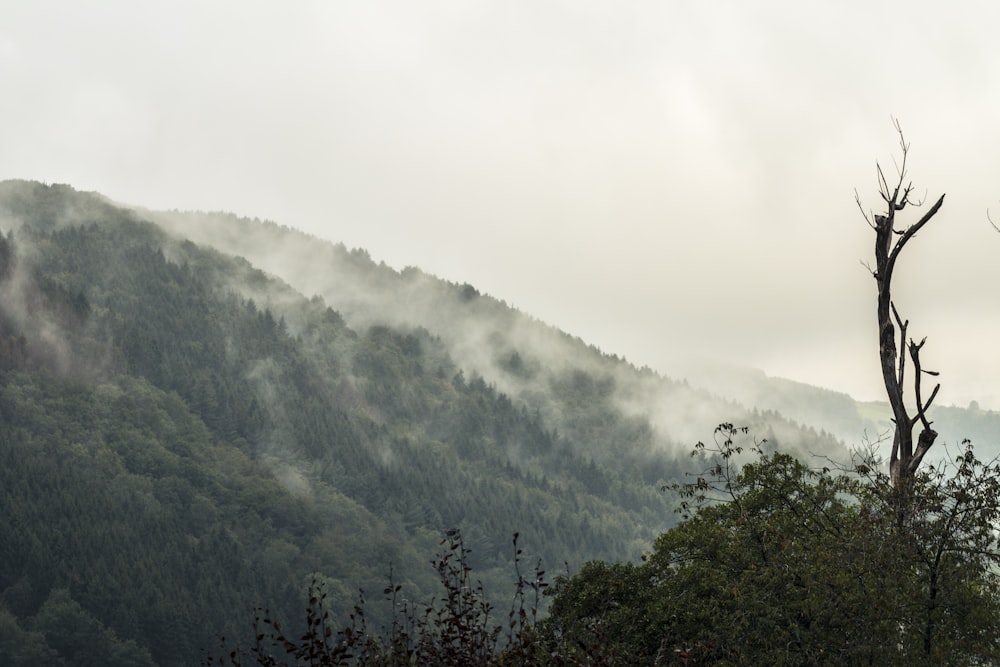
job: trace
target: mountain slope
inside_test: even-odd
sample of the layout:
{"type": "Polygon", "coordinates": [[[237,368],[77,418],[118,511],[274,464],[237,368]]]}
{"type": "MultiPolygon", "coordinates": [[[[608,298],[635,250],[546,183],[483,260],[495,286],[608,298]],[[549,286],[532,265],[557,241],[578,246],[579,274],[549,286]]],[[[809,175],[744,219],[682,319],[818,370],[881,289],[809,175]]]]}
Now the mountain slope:
{"type": "MultiPolygon", "coordinates": [[[[718,398],[726,393],[713,387],[714,395],[630,364],[617,356],[605,354],[584,342],[528,316],[466,284],[448,283],[411,266],[401,271],[374,262],[364,250],[347,250],[342,244],[332,244],[287,227],[228,214],[141,211],[174,234],[249,260],[254,265],[279,277],[303,294],[318,295],[356,330],[375,324],[427,330],[444,342],[451,356],[461,368],[477,373],[506,394],[538,408],[549,424],[576,437],[578,446],[587,447],[594,439],[581,432],[588,424],[573,413],[572,401],[563,401],[560,388],[570,388],[586,374],[594,386],[599,386],[610,410],[625,416],[634,416],[651,429],[646,446],[685,456],[693,443],[707,436],[722,418],[752,422],[784,448],[796,449],[811,441],[779,415],[754,418],[746,408],[718,398]]],[[[599,459],[614,460],[614,450],[606,445],[619,439],[615,434],[604,432],[596,440],[601,446],[587,453],[599,459]]],[[[276,299],[257,292],[256,297],[274,303],[276,299]]],[[[636,433],[627,433],[625,439],[635,439],[636,433]]]]}
{"type": "Polygon", "coordinates": [[[635,560],[674,519],[671,499],[659,487],[691,470],[688,446],[722,420],[742,422],[780,446],[834,452],[839,445],[772,415],[754,414],[601,353],[466,286],[447,284],[413,269],[398,273],[356,253],[270,225],[226,217],[233,238],[271,243],[271,253],[195,243],[162,216],[129,210],[73,188],[12,181],[0,187],[0,452],[1,457],[0,650],[30,665],[45,659],[112,664],[191,665],[219,633],[245,638],[254,605],[265,604],[286,617],[297,617],[310,579],[326,581],[334,614],[348,612],[358,587],[379,591],[390,568],[410,599],[428,599],[434,583],[426,564],[445,528],[462,527],[474,566],[491,592],[509,590],[511,533],[519,530],[523,548],[547,567],[576,567],[586,559],[635,560]],[[288,251],[301,271],[276,277],[258,269],[288,251]],[[62,633],[66,623],[85,630],[62,633]]]}

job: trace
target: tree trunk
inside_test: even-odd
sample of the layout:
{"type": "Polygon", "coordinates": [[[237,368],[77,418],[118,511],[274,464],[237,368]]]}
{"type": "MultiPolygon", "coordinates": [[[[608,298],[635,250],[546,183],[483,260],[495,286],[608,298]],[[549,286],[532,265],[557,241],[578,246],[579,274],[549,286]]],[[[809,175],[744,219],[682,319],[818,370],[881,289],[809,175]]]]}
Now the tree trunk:
{"type": "Polygon", "coordinates": [[[940,385],[936,385],[926,403],[922,400],[920,382],[924,373],[937,375],[921,369],[919,353],[924,341],[917,343],[906,338],[908,322],[900,317],[892,300],[891,282],[896,260],[906,244],[938,211],[943,203],[944,195],[915,223],[900,231],[895,228],[896,214],[910,204],[911,184],[903,187],[906,171],[907,146],[897,123],[903,155],[897,184],[891,190],[879,166],[878,173],[880,195],[888,207],[885,214],[873,216],[873,221],[862,211],[876,235],[875,266],[872,272],[877,284],[877,316],[879,335],[879,353],[882,376],[893,415],[894,429],[890,462],[890,474],[894,487],[901,489],[917,470],[924,456],[933,444],[937,434],[926,417],[926,412],[936,395],[940,385]],[[907,352],[913,363],[913,387],[916,403],[916,415],[911,418],[905,403],[905,376],[907,352]],[[913,433],[918,421],[922,426],[915,449],[913,433]],[[899,344],[897,348],[897,327],[899,344]]]}

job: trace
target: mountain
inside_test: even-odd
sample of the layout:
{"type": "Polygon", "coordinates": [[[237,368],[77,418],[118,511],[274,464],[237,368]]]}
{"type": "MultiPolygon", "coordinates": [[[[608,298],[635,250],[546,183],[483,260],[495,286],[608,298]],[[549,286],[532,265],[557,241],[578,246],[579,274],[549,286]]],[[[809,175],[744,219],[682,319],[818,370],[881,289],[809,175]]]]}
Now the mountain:
{"type": "Polygon", "coordinates": [[[397,272],[360,251],[324,242],[279,225],[220,214],[145,211],[62,186],[10,180],[0,184],[0,568],[0,652],[12,664],[188,665],[222,636],[248,642],[258,605],[285,619],[300,617],[310,582],[324,582],[332,613],[347,617],[359,591],[382,591],[390,574],[408,600],[429,600],[436,582],[428,562],[448,528],[461,528],[472,566],[500,606],[513,578],[511,535],[518,531],[525,558],[550,570],[574,570],[586,560],[636,560],[674,520],[674,498],[661,487],[699,469],[690,447],[724,421],[747,425],[767,446],[839,457],[846,451],[833,436],[794,424],[773,411],[754,411],[605,353],[466,285],[445,282],[412,267],[397,272]]]}
{"type": "MultiPolygon", "coordinates": [[[[888,403],[883,401],[860,402],[843,393],[781,378],[767,376],[762,370],[727,364],[691,363],[684,371],[694,386],[760,410],[774,411],[800,424],[806,424],[830,434],[850,447],[863,447],[870,443],[883,442],[892,431],[892,412],[888,403]]],[[[928,416],[940,437],[929,457],[939,460],[958,453],[964,440],[972,441],[978,457],[986,461],[1000,456],[1000,412],[983,409],[975,402],[965,407],[932,404],[928,416]]]]}
{"type": "MultiPolygon", "coordinates": [[[[666,451],[686,453],[691,444],[711,433],[721,415],[745,412],[742,408],[726,405],[717,398],[644,369],[637,369],[616,355],[608,355],[574,337],[530,317],[467,284],[447,283],[411,266],[399,271],[373,261],[365,250],[347,250],[343,245],[326,243],[294,229],[226,214],[145,212],[152,219],[178,236],[248,260],[256,267],[280,277],[301,294],[316,295],[342,316],[347,324],[358,331],[379,323],[402,329],[425,329],[443,341],[455,363],[467,372],[477,373],[509,396],[539,408],[549,424],[576,436],[585,424],[552,388],[581,372],[604,379],[609,400],[626,414],[642,416],[654,426],[651,444],[666,451]]],[[[615,453],[605,443],[589,454],[610,461],[615,453]]],[[[250,297],[278,308],[275,297],[264,293],[245,292],[250,297]]],[[[784,444],[792,446],[798,436],[788,435],[784,444]]],[[[782,429],[780,418],[774,428],[782,429]]]]}

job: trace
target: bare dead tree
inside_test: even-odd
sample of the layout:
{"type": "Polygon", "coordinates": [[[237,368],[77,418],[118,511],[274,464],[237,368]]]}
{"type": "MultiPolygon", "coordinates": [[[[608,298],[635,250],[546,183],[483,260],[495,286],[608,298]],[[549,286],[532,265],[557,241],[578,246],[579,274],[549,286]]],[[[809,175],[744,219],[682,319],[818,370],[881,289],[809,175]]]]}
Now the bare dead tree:
{"type": "Polygon", "coordinates": [[[891,186],[881,166],[876,164],[879,193],[886,206],[886,213],[869,216],[855,192],[856,201],[865,219],[875,232],[875,267],[867,266],[877,283],[877,316],[879,331],[879,351],[882,374],[895,425],[890,462],[890,474],[894,488],[901,489],[912,477],[938,435],[925,414],[938,393],[941,384],[936,384],[926,401],[922,398],[921,381],[924,375],[937,376],[936,372],[926,370],[921,367],[920,352],[927,338],[917,342],[906,338],[909,321],[902,319],[892,298],[891,281],[898,257],[906,245],[938,212],[944,202],[944,194],[912,225],[897,227],[897,215],[908,205],[919,208],[923,202],[911,200],[912,182],[906,182],[909,147],[898,122],[894,118],[893,123],[899,137],[901,160],[896,166],[898,177],[891,186]],[[907,351],[913,365],[912,385],[915,403],[915,413],[911,418],[905,400],[907,351]],[[896,325],[899,329],[898,337],[899,347],[906,348],[904,353],[898,354],[896,325]],[[914,431],[919,424],[920,431],[914,448],[914,431]]]}

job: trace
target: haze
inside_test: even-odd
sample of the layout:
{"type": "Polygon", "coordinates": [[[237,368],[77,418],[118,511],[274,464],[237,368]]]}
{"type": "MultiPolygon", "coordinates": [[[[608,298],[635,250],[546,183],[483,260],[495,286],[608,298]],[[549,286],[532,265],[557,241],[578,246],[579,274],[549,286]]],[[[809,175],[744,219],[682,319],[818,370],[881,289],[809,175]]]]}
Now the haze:
{"type": "Polygon", "coordinates": [[[856,187],[867,208],[880,210],[875,181],[876,159],[893,175],[898,146],[890,117],[898,118],[912,146],[908,171],[918,193],[947,194],[943,212],[912,242],[897,271],[897,302],[915,337],[928,336],[923,365],[942,372],[940,402],[1000,408],[997,294],[1000,289],[1000,237],[986,218],[1000,219],[1000,5],[976,2],[909,2],[492,2],[172,2],[7,2],[0,28],[0,177],[60,182],[149,208],[219,210],[265,218],[367,251],[399,270],[411,264],[448,280],[468,283],[603,349],[678,378],[690,373],[691,360],[735,362],[868,399],[881,398],[874,320],[874,282],[864,266],[874,241],[853,200],[856,187]]]}

